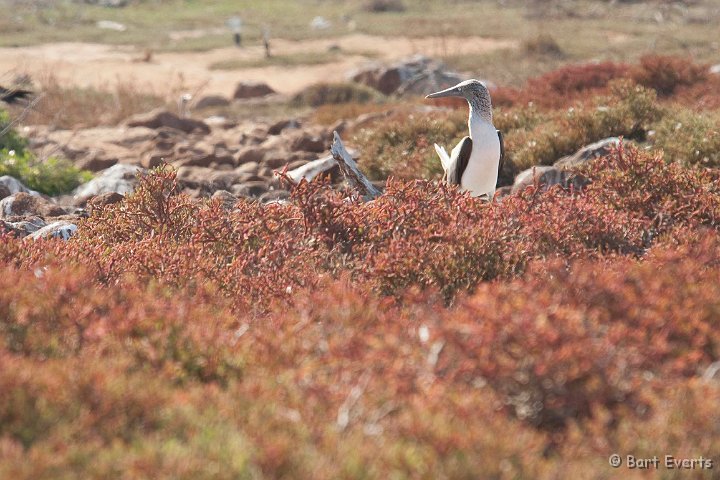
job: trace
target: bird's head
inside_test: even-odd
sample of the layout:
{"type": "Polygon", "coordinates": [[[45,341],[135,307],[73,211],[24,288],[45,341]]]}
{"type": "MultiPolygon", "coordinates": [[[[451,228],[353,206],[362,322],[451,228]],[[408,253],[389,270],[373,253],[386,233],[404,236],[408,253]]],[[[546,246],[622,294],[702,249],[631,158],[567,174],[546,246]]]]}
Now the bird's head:
{"type": "Polygon", "coordinates": [[[446,97],[461,97],[466,99],[470,105],[472,113],[472,110],[484,117],[491,117],[491,101],[489,91],[483,82],[475,79],[471,79],[462,82],[452,87],[427,95],[426,98],[430,99],[446,97]]]}
{"type": "Polygon", "coordinates": [[[426,98],[431,99],[445,97],[462,97],[470,100],[473,98],[489,97],[489,93],[487,88],[480,80],[471,79],[462,82],[452,87],[427,95],[426,98]]]}

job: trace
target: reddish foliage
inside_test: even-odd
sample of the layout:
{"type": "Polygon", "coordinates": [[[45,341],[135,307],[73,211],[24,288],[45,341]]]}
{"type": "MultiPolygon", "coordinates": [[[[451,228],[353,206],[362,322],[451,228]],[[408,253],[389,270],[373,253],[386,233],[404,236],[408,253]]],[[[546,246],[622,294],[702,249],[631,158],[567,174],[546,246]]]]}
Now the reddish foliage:
{"type": "Polygon", "coordinates": [[[577,65],[569,65],[535,78],[531,78],[522,89],[503,87],[496,89],[493,93],[493,103],[500,106],[524,105],[531,102],[540,106],[554,108],[566,106],[589,94],[603,93],[610,82],[615,79],[627,77],[630,70],[630,65],[610,62],[602,62],[577,65]]]}
{"type": "Polygon", "coordinates": [[[655,89],[660,96],[671,96],[678,87],[689,86],[703,82],[708,79],[708,66],[694,63],[691,59],[670,56],[652,55],[645,55],[640,60],[640,64],[632,70],[631,78],[641,85],[655,89]]]}
{"type": "Polygon", "coordinates": [[[529,79],[522,88],[502,87],[496,89],[492,92],[494,104],[498,106],[526,105],[531,102],[541,107],[550,108],[567,107],[589,95],[605,93],[608,85],[613,79],[626,78],[640,85],[656,90],[659,96],[668,98],[677,96],[685,104],[694,103],[700,108],[718,108],[718,98],[717,87],[719,80],[708,73],[708,66],[695,63],[691,60],[683,57],[652,55],[643,56],[637,65],[609,62],[565,66],[541,76],[529,79]]]}

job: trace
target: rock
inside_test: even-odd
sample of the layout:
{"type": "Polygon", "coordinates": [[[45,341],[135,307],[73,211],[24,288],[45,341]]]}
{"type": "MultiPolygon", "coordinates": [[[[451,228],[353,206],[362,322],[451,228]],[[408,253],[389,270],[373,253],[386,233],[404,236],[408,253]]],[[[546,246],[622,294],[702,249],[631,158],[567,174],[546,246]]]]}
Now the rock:
{"type": "Polygon", "coordinates": [[[319,153],[326,151],[326,143],[321,136],[315,136],[305,132],[295,132],[290,137],[290,150],[293,152],[301,151],[319,153]]]}
{"type": "Polygon", "coordinates": [[[214,116],[207,117],[203,120],[206,124],[212,128],[220,128],[224,130],[232,129],[238,126],[238,122],[226,118],[226,117],[216,115],[212,115],[214,116]]]}
{"type": "Polygon", "coordinates": [[[29,217],[27,219],[15,222],[5,222],[0,219],[0,233],[5,232],[9,232],[19,238],[23,238],[47,225],[40,217],[29,217]]]}
{"type": "Polygon", "coordinates": [[[194,106],[196,109],[200,109],[218,107],[224,107],[230,105],[230,100],[222,96],[218,95],[208,95],[203,97],[196,102],[194,106]]]}
{"type": "Polygon", "coordinates": [[[329,128],[326,136],[329,140],[333,138],[333,132],[337,132],[341,136],[348,127],[348,121],[344,120],[339,120],[333,125],[329,128]]]}
{"type": "Polygon", "coordinates": [[[32,195],[24,192],[20,192],[0,200],[0,218],[5,218],[19,216],[27,216],[29,215],[43,217],[55,217],[68,214],[67,209],[61,207],[38,195],[32,195]]]}
{"type": "Polygon", "coordinates": [[[32,195],[39,195],[39,193],[35,191],[28,188],[18,180],[11,176],[5,175],[0,177],[0,192],[9,192],[9,194],[4,196],[0,195],[0,199],[13,194],[22,192],[24,193],[28,193],[32,195]]]}
{"type": "Polygon", "coordinates": [[[173,162],[173,165],[180,167],[190,166],[199,167],[206,167],[224,165],[235,166],[235,160],[233,156],[229,155],[218,156],[213,153],[205,154],[193,155],[173,162]]]}
{"type": "Polygon", "coordinates": [[[211,133],[208,125],[201,121],[189,118],[182,118],[168,110],[158,109],[148,113],[139,114],[132,117],[125,122],[128,127],[143,127],[155,129],[166,127],[182,131],[186,133],[197,132],[205,134],[211,133]]]}
{"type": "Polygon", "coordinates": [[[496,201],[509,195],[512,193],[513,187],[508,185],[509,186],[504,186],[496,189],[495,195],[494,198],[496,201]]]}
{"type": "Polygon", "coordinates": [[[260,195],[259,200],[264,203],[280,202],[290,199],[290,193],[284,190],[272,190],[260,195]]]}
{"type": "Polygon", "coordinates": [[[137,183],[137,175],[144,170],[136,166],[124,164],[117,164],[102,172],[93,179],[88,182],[77,187],[73,192],[74,198],[80,198],[94,196],[104,193],[113,192],[123,194],[132,193],[137,183]]]}
{"type": "Polygon", "coordinates": [[[309,160],[302,159],[298,159],[292,161],[287,164],[287,168],[289,172],[290,171],[300,168],[309,163],[309,160]]]}
{"type": "Polygon", "coordinates": [[[220,201],[224,208],[228,209],[232,209],[238,201],[238,198],[231,193],[225,190],[217,190],[211,197],[211,199],[218,200],[220,201]]]}
{"type": "Polygon", "coordinates": [[[271,125],[268,130],[268,134],[272,135],[276,135],[280,134],[283,130],[288,129],[295,129],[300,128],[300,124],[298,120],[294,119],[284,119],[286,120],[281,120],[271,125]]]}
{"type": "Polygon", "coordinates": [[[592,160],[608,155],[620,142],[619,137],[610,137],[583,147],[575,153],[571,155],[563,157],[554,163],[554,166],[563,169],[569,169],[578,167],[592,160]]]}
{"type": "Polygon", "coordinates": [[[195,183],[195,184],[210,183],[210,178],[214,171],[213,169],[207,167],[195,166],[180,166],[177,171],[177,179],[195,183]]]}
{"type": "Polygon", "coordinates": [[[290,154],[287,152],[279,150],[273,150],[266,153],[262,162],[263,166],[267,167],[271,169],[275,169],[280,168],[287,164],[290,160],[290,154]]]}
{"type": "Polygon", "coordinates": [[[256,198],[260,196],[269,190],[269,186],[268,182],[264,181],[252,181],[250,182],[246,182],[242,184],[236,185],[231,188],[231,193],[239,197],[256,198]]]}
{"type": "Polygon", "coordinates": [[[49,224],[30,234],[29,238],[34,240],[50,238],[56,238],[64,240],[68,240],[77,230],[77,225],[68,221],[59,221],[49,224]]]}
{"type": "Polygon", "coordinates": [[[412,57],[390,65],[374,64],[359,71],[352,72],[349,76],[354,81],[371,87],[386,95],[396,94],[407,95],[418,95],[446,88],[456,84],[465,79],[459,73],[448,71],[444,64],[420,55],[412,57]]]}
{"type": "Polygon", "coordinates": [[[243,173],[255,174],[259,171],[260,167],[259,162],[251,161],[253,162],[247,162],[243,163],[234,170],[236,173],[245,174],[243,173]]]}
{"type": "Polygon", "coordinates": [[[238,99],[243,99],[263,97],[269,95],[276,93],[274,90],[265,83],[240,82],[237,86],[233,95],[233,98],[238,99]]]}
{"type": "Polygon", "coordinates": [[[81,169],[93,172],[98,172],[109,168],[118,163],[118,158],[114,157],[107,157],[98,152],[91,152],[89,155],[76,162],[76,166],[81,169]]]}
{"type": "Polygon", "coordinates": [[[560,185],[564,188],[574,187],[576,189],[580,189],[587,185],[588,181],[580,175],[560,169],[554,166],[535,166],[518,174],[512,187],[512,193],[516,193],[532,185],[537,185],[542,190],[546,190],[555,185],[560,185]]]}
{"type": "MultiPolygon", "coordinates": [[[[104,7],[113,8],[119,8],[124,7],[128,4],[128,0],[84,0],[84,3],[89,4],[96,5],[104,7]]],[[[111,22],[114,23],[116,22],[111,22]]]]}
{"type": "MultiPolygon", "coordinates": [[[[118,22],[107,20],[101,20],[96,23],[96,25],[98,28],[106,30],[111,30],[119,32],[123,32],[127,30],[126,25],[118,22]]],[[[112,3],[123,3],[117,6],[124,6],[127,2],[127,0],[103,0],[107,3],[112,1],[112,3]]],[[[115,6],[113,5],[106,5],[109,6],[115,6]]],[[[86,2],[89,0],[85,0],[86,2]]]]}
{"type": "Polygon", "coordinates": [[[379,67],[359,72],[352,77],[353,81],[369,86],[377,90],[386,95],[389,95],[397,91],[407,77],[400,67],[379,67]]]}
{"type": "Polygon", "coordinates": [[[116,192],[107,192],[93,197],[87,200],[86,204],[89,215],[93,215],[97,211],[109,205],[117,203],[125,199],[124,195],[120,194],[116,192]]]}
{"type": "Polygon", "coordinates": [[[0,200],[1,200],[11,195],[12,195],[12,193],[9,188],[5,185],[1,183],[0,184],[0,200]]]}
{"type": "Polygon", "coordinates": [[[172,155],[172,153],[166,153],[155,151],[147,152],[142,156],[140,163],[141,166],[146,169],[153,169],[167,162],[165,159],[167,155],[172,155]]]}
{"type": "Polygon", "coordinates": [[[249,163],[259,163],[264,157],[266,152],[265,148],[248,146],[249,147],[245,147],[238,152],[236,156],[236,160],[238,165],[243,165],[249,163]]]}

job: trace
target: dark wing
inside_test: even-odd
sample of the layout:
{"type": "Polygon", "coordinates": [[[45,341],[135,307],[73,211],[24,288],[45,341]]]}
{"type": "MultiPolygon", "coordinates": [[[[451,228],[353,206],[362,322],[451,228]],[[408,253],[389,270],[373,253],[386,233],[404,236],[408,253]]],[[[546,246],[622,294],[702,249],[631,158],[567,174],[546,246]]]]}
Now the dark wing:
{"type": "Polygon", "coordinates": [[[447,181],[449,184],[460,185],[462,176],[468,164],[472,148],[472,139],[467,136],[461,140],[453,150],[451,154],[450,165],[447,172],[447,181]]]}
{"type": "Polygon", "coordinates": [[[0,86],[0,100],[9,104],[14,103],[23,100],[27,100],[32,93],[32,91],[20,89],[8,89],[0,86]]]}
{"type": "Polygon", "coordinates": [[[496,130],[499,138],[500,148],[500,156],[498,170],[498,175],[499,175],[503,167],[505,158],[504,137],[502,132],[500,130],[496,130]]]}

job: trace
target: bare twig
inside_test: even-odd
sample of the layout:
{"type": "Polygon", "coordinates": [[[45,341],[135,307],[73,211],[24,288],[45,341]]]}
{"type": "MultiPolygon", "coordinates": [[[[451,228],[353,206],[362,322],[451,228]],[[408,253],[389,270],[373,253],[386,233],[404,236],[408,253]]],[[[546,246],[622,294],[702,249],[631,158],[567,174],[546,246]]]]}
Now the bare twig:
{"type": "Polygon", "coordinates": [[[28,105],[23,108],[23,111],[7,124],[0,132],[0,138],[4,135],[17,124],[23,120],[34,107],[34,106],[38,104],[44,95],[39,93],[28,105]]]}
{"type": "Polygon", "coordinates": [[[360,170],[350,154],[346,150],[338,133],[333,131],[334,140],[331,149],[332,157],[337,161],[341,171],[350,185],[357,189],[362,196],[364,200],[368,201],[380,196],[382,192],[370,182],[370,181],[360,170]]]}

